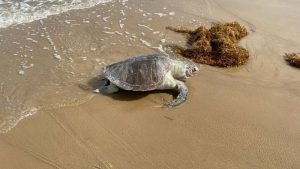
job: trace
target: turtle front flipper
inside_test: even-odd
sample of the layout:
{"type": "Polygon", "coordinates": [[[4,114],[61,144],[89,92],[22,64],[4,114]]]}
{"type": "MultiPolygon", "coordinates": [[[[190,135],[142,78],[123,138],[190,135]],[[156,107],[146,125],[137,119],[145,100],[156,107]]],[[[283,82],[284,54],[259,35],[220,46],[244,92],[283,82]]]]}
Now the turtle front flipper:
{"type": "Polygon", "coordinates": [[[173,107],[174,107],[184,102],[187,98],[188,93],[188,89],[186,85],[182,81],[176,80],[176,85],[177,83],[176,87],[179,93],[176,98],[176,99],[169,101],[166,103],[165,102],[165,106],[170,108],[173,107]]]}

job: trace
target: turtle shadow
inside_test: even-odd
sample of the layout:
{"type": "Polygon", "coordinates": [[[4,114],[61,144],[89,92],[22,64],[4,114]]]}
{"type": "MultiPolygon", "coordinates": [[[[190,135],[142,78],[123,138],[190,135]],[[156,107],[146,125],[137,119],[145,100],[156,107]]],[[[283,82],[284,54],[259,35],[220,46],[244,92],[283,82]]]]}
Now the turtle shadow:
{"type": "MultiPolygon", "coordinates": [[[[176,91],[168,90],[162,90],[144,91],[129,91],[120,89],[120,91],[112,94],[106,94],[98,93],[101,95],[109,97],[115,100],[124,101],[131,101],[140,99],[147,96],[151,94],[155,94],[166,93],[172,95],[174,99],[177,95],[176,91]]],[[[94,77],[87,82],[87,88],[91,90],[95,90],[104,86],[106,82],[102,79],[99,77],[94,77]]]]}

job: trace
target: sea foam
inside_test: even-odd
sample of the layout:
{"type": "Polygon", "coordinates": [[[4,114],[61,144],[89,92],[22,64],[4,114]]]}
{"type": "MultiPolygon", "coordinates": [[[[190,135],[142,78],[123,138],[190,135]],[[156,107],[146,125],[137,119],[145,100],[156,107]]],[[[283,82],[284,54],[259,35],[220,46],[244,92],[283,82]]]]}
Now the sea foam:
{"type": "Polygon", "coordinates": [[[89,8],[96,5],[103,3],[111,2],[113,0],[74,0],[70,1],[54,0],[42,0],[38,1],[34,0],[26,0],[21,2],[17,2],[14,0],[0,0],[0,28],[4,28],[13,25],[31,22],[35,20],[46,18],[48,16],[58,14],[74,9],[80,9],[89,8]]]}

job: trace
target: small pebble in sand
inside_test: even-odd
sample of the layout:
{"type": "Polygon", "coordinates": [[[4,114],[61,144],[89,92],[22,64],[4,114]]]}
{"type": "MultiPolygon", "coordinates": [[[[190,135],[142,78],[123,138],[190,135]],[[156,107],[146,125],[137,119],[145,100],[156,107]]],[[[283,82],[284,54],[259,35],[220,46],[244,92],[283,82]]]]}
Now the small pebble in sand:
{"type": "Polygon", "coordinates": [[[92,51],[96,51],[96,48],[93,47],[89,49],[92,51]]]}
{"type": "Polygon", "coordinates": [[[166,39],[161,39],[161,42],[164,43],[166,42],[166,39]]]}

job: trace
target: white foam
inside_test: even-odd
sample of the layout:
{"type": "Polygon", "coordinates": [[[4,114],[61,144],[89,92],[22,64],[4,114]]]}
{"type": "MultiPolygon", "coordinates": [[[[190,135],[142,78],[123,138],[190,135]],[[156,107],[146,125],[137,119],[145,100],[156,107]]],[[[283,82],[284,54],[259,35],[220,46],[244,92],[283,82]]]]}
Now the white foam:
{"type": "Polygon", "coordinates": [[[33,107],[31,108],[21,112],[16,116],[12,116],[7,119],[6,120],[6,121],[0,124],[0,133],[6,133],[13,128],[22,120],[37,113],[38,109],[35,107],[33,107]]]}
{"type": "Polygon", "coordinates": [[[11,42],[18,45],[20,45],[20,43],[18,42],[11,42]]]}
{"type": "Polygon", "coordinates": [[[26,73],[22,70],[19,70],[18,74],[20,75],[24,75],[26,73]]]}
{"type": "Polygon", "coordinates": [[[113,34],[123,35],[123,33],[117,31],[111,32],[107,31],[103,31],[103,33],[108,34],[115,35],[113,34]]]}
{"type": "Polygon", "coordinates": [[[146,25],[138,24],[138,26],[147,28],[148,29],[151,31],[153,31],[153,29],[146,25]]]}
{"type": "Polygon", "coordinates": [[[103,33],[108,34],[115,34],[115,32],[103,31],[103,33]]]}
{"type": "Polygon", "coordinates": [[[79,57],[84,61],[88,60],[87,59],[87,57],[79,57]]]}
{"type": "Polygon", "coordinates": [[[107,29],[110,30],[112,28],[108,27],[103,27],[103,29],[107,29]]]}
{"type": "Polygon", "coordinates": [[[174,14],[175,16],[175,12],[169,12],[169,15],[173,16],[174,14]]]}
{"type": "Polygon", "coordinates": [[[0,6],[0,28],[9,27],[7,26],[18,24],[31,22],[35,20],[39,20],[47,17],[47,16],[59,14],[73,9],[80,9],[89,8],[99,4],[104,3],[110,2],[113,0],[88,0],[90,1],[82,0],[63,1],[61,0],[46,0],[40,1],[32,0],[28,0],[20,2],[13,0],[8,0],[4,1],[0,0],[0,4],[6,4],[0,6]]]}
{"type": "Polygon", "coordinates": [[[33,67],[35,65],[33,64],[26,65],[26,63],[23,65],[22,66],[23,69],[28,69],[33,67]]]}
{"type": "Polygon", "coordinates": [[[152,47],[151,43],[147,42],[146,40],[140,39],[141,42],[145,45],[149,47],[152,47]]]}
{"type": "Polygon", "coordinates": [[[61,56],[59,54],[55,53],[53,55],[56,59],[61,60],[61,56]]]}
{"type": "Polygon", "coordinates": [[[39,42],[31,38],[27,38],[25,39],[34,43],[38,43],[39,42]]]}
{"type": "Polygon", "coordinates": [[[74,20],[65,20],[64,22],[67,24],[72,24],[70,23],[76,20],[74,20]]]}
{"type": "Polygon", "coordinates": [[[111,16],[109,16],[101,18],[106,22],[107,22],[110,17],[111,16]]]}
{"type": "Polygon", "coordinates": [[[120,0],[118,1],[122,3],[122,5],[126,5],[126,2],[129,0],[120,0]]]}
{"type": "Polygon", "coordinates": [[[125,16],[125,14],[124,10],[122,10],[120,11],[123,16],[125,16]]]}
{"type": "Polygon", "coordinates": [[[160,17],[167,16],[167,14],[159,13],[154,13],[154,14],[159,16],[160,17]]]}
{"type": "Polygon", "coordinates": [[[122,22],[122,20],[119,20],[119,26],[122,30],[124,26],[124,24],[122,22]]]}

